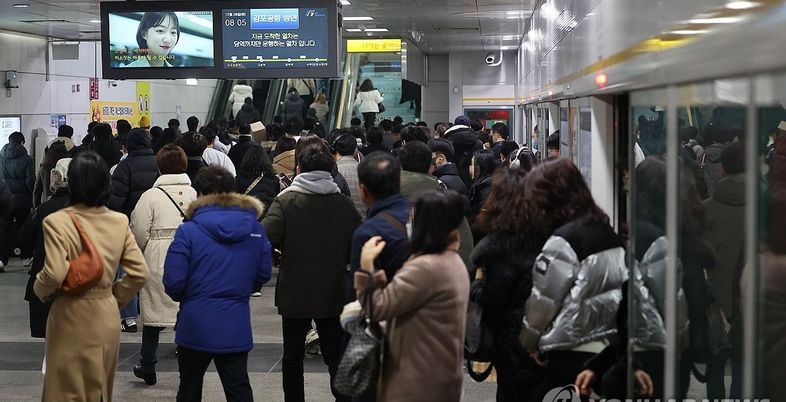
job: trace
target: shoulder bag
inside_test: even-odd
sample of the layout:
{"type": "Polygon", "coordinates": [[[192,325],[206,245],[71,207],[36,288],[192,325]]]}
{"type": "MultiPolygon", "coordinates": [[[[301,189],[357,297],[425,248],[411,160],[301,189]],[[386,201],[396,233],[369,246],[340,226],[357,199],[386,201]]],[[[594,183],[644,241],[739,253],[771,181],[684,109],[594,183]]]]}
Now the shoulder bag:
{"type": "Polygon", "coordinates": [[[185,215],[184,213],[177,203],[166,190],[160,187],[156,187],[161,191],[162,191],[177,209],[181,217],[181,218],[185,220],[185,215]]]}
{"type": "Polygon", "coordinates": [[[70,207],[66,211],[78,231],[82,247],[80,254],[73,260],[69,261],[69,267],[68,272],[62,286],[62,293],[69,296],[78,296],[82,295],[99,283],[104,274],[103,260],[95,246],[83,229],[78,219],[70,207]]]}
{"type": "Polygon", "coordinates": [[[244,193],[244,195],[248,195],[258,183],[262,180],[263,176],[264,175],[261,175],[253,181],[247,188],[244,193]]]}
{"type": "Polygon", "coordinates": [[[373,389],[379,377],[383,352],[384,336],[378,323],[374,321],[372,304],[375,285],[373,275],[369,274],[370,278],[363,297],[363,307],[368,317],[364,320],[360,319],[348,325],[348,331],[350,335],[350,339],[346,349],[337,369],[334,385],[337,391],[343,395],[354,397],[362,396],[368,389],[373,389]]]}
{"type": "MultiPolygon", "coordinates": [[[[484,319],[482,306],[470,295],[467,312],[464,347],[464,354],[466,361],[467,372],[472,379],[478,382],[484,382],[489,376],[494,366],[491,363],[483,372],[475,372],[472,362],[492,363],[493,349],[493,335],[490,328],[484,319]]],[[[481,278],[475,282],[474,287],[483,285],[481,278]]]]}

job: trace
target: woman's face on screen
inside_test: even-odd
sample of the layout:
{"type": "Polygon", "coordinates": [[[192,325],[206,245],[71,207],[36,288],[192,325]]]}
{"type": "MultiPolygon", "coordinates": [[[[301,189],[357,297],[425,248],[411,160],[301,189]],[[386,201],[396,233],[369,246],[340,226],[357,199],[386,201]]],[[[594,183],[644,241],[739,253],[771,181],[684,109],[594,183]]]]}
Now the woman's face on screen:
{"type": "Polygon", "coordinates": [[[151,55],[157,55],[161,56],[168,55],[176,44],[178,40],[178,30],[171,18],[168,16],[163,19],[161,23],[148,29],[143,36],[147,43],[151,55]]]}

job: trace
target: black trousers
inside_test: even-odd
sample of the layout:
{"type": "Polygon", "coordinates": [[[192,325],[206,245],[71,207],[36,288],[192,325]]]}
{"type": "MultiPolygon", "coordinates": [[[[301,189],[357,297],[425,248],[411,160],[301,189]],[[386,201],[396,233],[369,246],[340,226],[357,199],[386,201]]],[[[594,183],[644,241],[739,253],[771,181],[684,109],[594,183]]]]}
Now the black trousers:
{"type": "Polygon", "coordinates": [[[364,126],[367,131],[372,127],[375,126],[376,114],[378,113],[372,112],[364,112],[366,113],[362,113],[364,120],[364,126]]]}
{"type": "MultiPolygon", "coordinates": [[[[304,375],[303,361],[305,354],[305,338],[311,327],[311,319],[303,319],[282,317],[283,341],[284,351],[282,361],[283,390],[286,402],[305,402],[303,373],[304,375]]],[[[350,402],[350,398],[340,395],[333,386],[336,371],[341,358],[341,346],[344,333],[340,325],[339,317],[324,319],[314,319],[319,336],[320,347],[324,362],[328,367],[330,377],[331,391],[336,400],[342,402],[350,402]]]]}
{"type": "Polygon", "coordinates": [[[157,362],[157,351],[159,344],[159,340],[160,332],[166,328],[162,327],[148,326],[146,324],[142,329],[142,341],[140,354],[141,356],[140,363],[144,372],[149,373],[155,372],[155,366],[157,362]]]}
{"type": "Polygon", "coordinates": [[[247,366],[248,352],[224,354],[213,354],[201,352],[178,346],[178,361],[180,377],[180,383],[177,396],[177,402],[202,402],[203,377],[211,361],[214,361],[228,402],[246,402],[253,401],[253,395],[249,380],[247,366]]]}
{"type": "MultiPolygon", "coordinates": [[[[541,402],[546,394],[554,388],[561,388],[565,386],[574,384],[577,376],[583,369],[585,362],[595,355],[592,353],[569,351],[552,351],[545,354],[548,361],[544,380],[541,384],[533,393],[530,402],[541,402]]],[[[588,398],[582,397],[581,401],[588,401],[588,398]]]]}
{"type": "MultiPolygon", "coordinates": [[[[14,249],[17,242],[16,238],[19,231],[31,213],[31,208],[14,208],[11,215],[0,220],[1,224],[0,229],[0,260],[5,265],[7,265],[9,258],[15,255],[14,249]]],[[[32,256],[32,250],[21,250],[19,257],[24,258],[32,256]]]]}

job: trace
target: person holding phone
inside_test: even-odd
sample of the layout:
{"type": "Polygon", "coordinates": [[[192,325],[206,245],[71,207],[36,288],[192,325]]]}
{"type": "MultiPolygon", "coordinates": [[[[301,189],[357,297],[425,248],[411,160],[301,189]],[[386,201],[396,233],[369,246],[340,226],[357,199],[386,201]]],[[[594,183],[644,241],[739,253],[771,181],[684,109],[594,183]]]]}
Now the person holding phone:
{"type": "Polygon", "coordinates": [[[133,68],[146,67],[174,67],[170,62],[175,59],[168,57],[178,42],[180,37],[180,30],[178,16],[173,12],[146,12],[142,17],[137,30],[136,38],[139,48],[133,56],[134,61],[124,66],[133,68]]]}

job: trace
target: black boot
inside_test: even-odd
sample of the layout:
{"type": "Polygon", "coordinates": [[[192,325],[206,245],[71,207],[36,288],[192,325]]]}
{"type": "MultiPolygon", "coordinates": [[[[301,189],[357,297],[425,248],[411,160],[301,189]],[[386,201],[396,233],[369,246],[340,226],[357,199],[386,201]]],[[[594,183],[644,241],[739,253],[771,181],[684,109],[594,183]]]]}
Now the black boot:
{"type": "Polygon", "coordinates": [[[157,384],[157,377],[155,372],[145,372],[142,367],[140,363],[134,366],[133,373],[138,378],[143,379],[146,384],[151,386],[157,384]]]}

